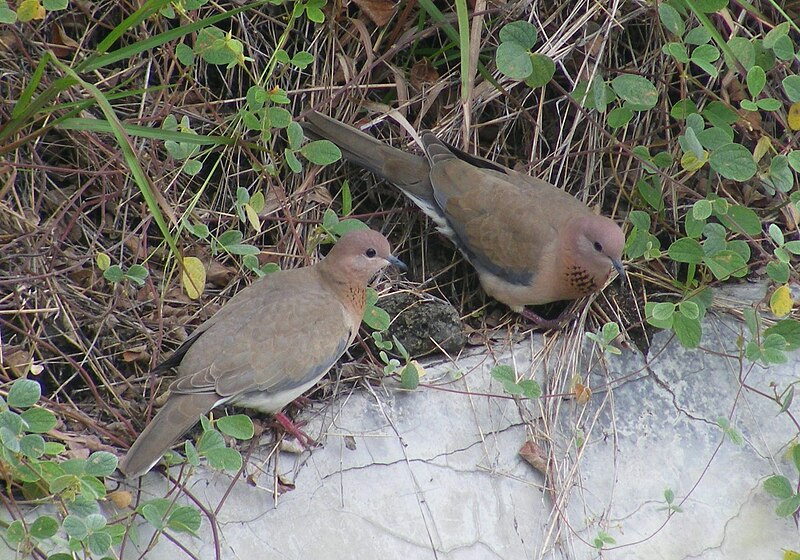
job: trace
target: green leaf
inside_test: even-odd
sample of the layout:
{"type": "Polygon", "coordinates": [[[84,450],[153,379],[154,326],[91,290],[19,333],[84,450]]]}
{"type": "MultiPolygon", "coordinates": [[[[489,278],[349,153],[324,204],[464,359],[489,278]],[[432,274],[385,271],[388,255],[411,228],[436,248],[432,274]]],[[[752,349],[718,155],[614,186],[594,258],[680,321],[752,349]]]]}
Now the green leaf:
{"type": "Polygon", "coordinates": [[[216,427],[223,433],[239,440],[248,440],[252,438],[254,434],[254,426],[252,421],[249,416],[241,414],[233,415],[221,417],[216,423],[216,427]]]}
{"type": "Polygon", "coordinates": [[[635,228],[646,231],[650,229],[651,221],[650,217],[646,212],[635,210],[630,212],[628,218],[635,228]]]}
{"type": "Polygon", "coordinates": [[[302,155],[312,163],[319,165],[327,165],[340,160],[342,156],[340,149],[332,142],[328,140],[316,140],[308,143],[301,147],[300,151],[302,155]]]}
{"type": "Polygon", "coordinates": [[[99,451],[91,454],[85,462],[85,474],[90,476],[103,477],[111,475],[117,467],[117,460],[116,456],[108,452],[103,451],[99,451]]]}
{"type": "Polygon", "coordinates": [[[242,241],[244,236],[242,232],[238,230],[227,230],[220,235],[217,240],[220,245],[224,247],[237,244],[242,241]]]}
{"type": "Polygon", "coordinates": [[[607,124],[612,128],[619,128],[627,124],[633,118],[633,113],[628,107],[618,107],[609,112],[607,119],[607,124]]]}
{"type": "Polygon", "coordinates": [[[722,281],[726,280],[731,276],[740,277],[747,272],[747,264],[738,253],[730,250],[724,250],[706,258],[704,262],[711,272],[717,279],[722,281]]]}
{"type": "Polygon", "coordinates": [[[96,532],[91,534],[87,537],[86,542],[90,551],[95,557],[99,557],[105,554],[112,546],[112,538],[107,532],[96,532]]]}
{"type": "Polygon", "coordinates": [[[777,261],[771,261],[767,264],[766,269],[767,275],[775,282],[779,284],[784,284],[788,282],[790,277],[790,272],[788,263],[777,261]]]}
{"type": "Polygon", "coordinates": [[[107,280],[111,282],[116,284],[122,282],[125,277],[124,273],[119,265],[113,265],[103,271],[103,277],[107,280]]]}
{"type": "Polygon", "coordinates": [[[736,143],[731,143],[722,146],[713,152],[710,157],[709,161],[712,168],[725,178],[741,182],[747,181],[753,177],[757,171],[757,167],[752,154],[747,148],[740,144],[736,143]]]}
{"type": "Polygon", "coordinates": [[[723,128],[738,121],[739,118],[736,112],[730,108],[727,104],[719,101],[713,101],[703,110],[702,114],[712,125],[723,128]]]}
{"type": "Polygon", "coordinates": [[[204,431],[199,440],[197,446],[197,450],[200,455],[206,455],[207,453],[217,449],[224,448],[225,446],[224,438],[220,432],[214,429],[209,429],[204,431]]]}
{"type": "Polygon", "coordinates": [[[685,32],[685,25],[683,20],[677,10],[670,5],[662,2],[658,7],[659,16],[664,27],[673,34],[681,38],[685,32]]]}
{"type": "Polygon", "coordinates": [[[711,13],[718,12],[728,6],[728,0],[695,0],[694,5],[701,11],[705,13],[711,13]]]}
{"type": "Polygon", "coordinates": [[[20,417],[26,425],[26,431],[30,433],[46,433],[55,427],[57,423],[55,415],[48,410],[38,407],[33,407],[21,413],[20,417]]]}
{"type": "Polygon", "coordinates": [[[533,65],[530,55],[529,50],[516,42],[503,42],[498,47],[495,54],[495,59],[498,70],[507,77],[518,80],[523,80],[529,76],[533,71],[533,65]]]}
{"type": "Polygon", "coordinates": [[[724,128],[714,126],[697,133],[697,139],[705,149],[712,151],[717,149],[720,147],[733,141],[733,131],[728,127],[724,128]]]}
{"type": "Polygon", "coordinates": [[[770,49],[774,46],[776,41],[781,37],[787,36],[789,29],[789,22],[787,21],[776,26],[767,33],[763,40],[763,47],[770,49]]]}
{"type": "Polygon", "coordinates": [[[684,134],[679,137],[679,143],[683,151],[692,153],[699,160],[704,159],[704,149],[697,137],[695,130],[691,127],[687,127],[684,134]]]}
{"type": "Polygon", "coordinates": [[[371,329],[379,332],[388,329],[391,319],[386,311],[376,306],[367,306],[365,309],[364,315],[362,319],[365,324],[371,329]]]}
{"type": "Polygon", "coordinates": [[[791,61],[795,56],[795,51],[794,44],[791,38],[787,36],[782,36],[777,39],[772,49],[772,51],[777,58],[783,61],[791,61]]]}
{"type": "Polygon", "coordinates": [[[707,199],[702,199],[694,203],[692,207],[692,217],[697,220],[705,220],[711,216],[712,211],[712,207],[711,202],[707,199]]]}
{"type": "Polygon", "coordinates": [[[192,48],[188,45],[184,43],[181,43],[176,46],[175,51],[176,56],[181,63],[185,66],[191,66],[194,62],[194,52],[192,48]]]}
{"type": "Polygon", "coordinates": [[[615,93],[622,99],[629,103],[635,108],[639,110],[646,110],[655,106],[658,100],[658,93],[656,87],[646,79],[637,75],[626,74],[618,76],[611,81],[611,86],[615,93]]]}
{"type": "Polygon", "coordinates": [[[516,374],[514,368],[508,365],[500,364],[494,367],[491,372],[491,376],[502,384],[506,393],[513,395],[523,394],[525,390],[516,382],[516,374]]]}
{"type": "Polygon", "coordinates": [[[700,306],[695,302],[688,300],[679,303],[679,310],[682,315],[689,319],[699,320],[700,316],[700,306]]]}
{"type": "Polygon", "coordinates": [[[83,540],[88,536],[89,532],[88,528],[83,520],[79,517],[75,515],[67,515],[62,523],[62,527],[68,536],[78,540],[83,540]]]}
{"type": "Polygon", "coordinates": [[[800,507],[800,495],[795,494],[780,503],[776,509],[776,514],[780,517],[789,517],[793,515],[800,507]]]}
{"type": "Polygon", "coordinates": [[[699,320],[690,318],[681,313],[673,315],[673,329],[683,346],[687,348],[696,348],[699,344],[702,337],[702,329],[699,320]]]}
{"type": "Polygon", "coordinates": [[[538,34],[535,26],[527,21],[521,20],[509,23],[500,30],[499,37],[501,42],[509,42],[518,44],[524,49],[531,49],[535,44],[538,39],[538,34]]]}
{"type": "Polygon", "coordinates": [[[789,75],[782,80],[782,85],[786,94],[788,99],[793,103],[800,102],[800,75],[789,75]]]}
{"type": "Polygon", "coordinates": [[[679,120],[685,119],[690,114],[697,113],[698,109],[695,103],[690,99],[682,99],[674,104],[671,109],[670,114],[674,119],[679,120]]]}
{"type": "Polygon", "coordinates": [[[290,150],[297,150],[301,147],[304,137],[301,125],[299,123],[292,121],[289,125],[286,130],[290,150]]]}
{"type": "Polygon", "coordinates": [[[42,4],[47,11],[54,11],[63,10],[67,8],[69,0],[42,0],[42,4]]]}
{"type": "Polygon", "coordinates": [[[800,174],[800,150],[794,150],[789,152],[787,156],[788,161],[790,166],[796,171],[800,174]]]}
{"type": "Polygon", "coordinates": [[[16,520],[11,522],[6,529],[5,538],[11,545],[23,542],[26,537],[26,530],[21,520],[16,520]]]}
{"type": "Polygon", "coordinates": [[[783,104],[779,100],[772,98],[761,98],[756,101],[757,108],[762,110],[771,112],[776,111],[782,108],[783,104]]]}
{"type": "Polygon", "coordinates": [[[229,472],[236,472],[241,469],[243,462],[241,454],[234,449],[224,447],[211,450],[205,454],[209,464],[212,468],[229,472]]]}
{"type": "Polygon", "coordinates": [[[784,340],[784,351],[793,351],[800,348],[800,321],[792,319],[783,319],[772,326],[767,328],[764,332],[765,336],[774,335],[780,335],[784,340]]]}
{"type": "Polygon", "coordinates": [[[145,281],[149,274],[146,268],[138,264],[133,264],[124,275],[138,285],[141,286],[145,284],[145,281]]]}
{"type": "MultiPolygon", "coordinates": [[[[658,187],[654,186],[649,180],[641,179],[637,181],[636,186],[637,190],[647,204],[658,212],[662,211],[664,208],[664,202],[660,181],[658,187]]],[[[648,226],[642,229],[649,230],[649,222],[648,226]]]]}
{"type": "Polygon", "coordinates": [[[667,320],[671,317],[674,316],[676,307],[674,303],[666,302],[661,302],[659,303],[655,303],[652,308],[651,313],[652,318],[657,321],[663,321],[667,320]]]}
{"type": "Polygon", "coordinates": [[[16,12],[8,7],[7,2],[3,2],[0,5],[0,24],[12,24],[16,23],[17,17],[16,12]]]}
{"type": "Polygon", "coordinates": [[[416,390],[419,384],[419,373],[416,367],[413,363],[408,363],[402,370],[400,376],[402,387],[407,390],[416,390]]]}
{"type": "MultiPolygon", "coordinates": [[[[753,68],[756,62],[756,52],[753,43],[745,37],[735,36],[728,40],[727,45],[731,52],[742,65],[746,72],[753,68]]],[[[725,59],[727,65],[732,68],[737,67],[726,52],[725,59]]]]}
{"type": "Polygon", "coordinates": [[[19,444],[20,452],[26,457],[32,459],[38,459],[45,453],[45,443],[43,437],[37,434],[28,434],[19,439],[19,444]]]}
{"type": "MultiPolygon", "coordinates": [[[[689,55],[686,47],[683,43],[673,42],[669,42],[662,46],[662,52],[672,57],[679,62],[685,64],[690,61],[689,55]]],[[[665,4],[661,4],[663,7],[665,4]]]]}
{"type": "Polygon", "coordinates": [[[705,256],[703,248],[698,241],[687,237],[678,239],[671,245],[667,251],[668,256],[673,260],[677,262],[688,263],[692,263],[696,264],[702,262],[705,256]]]}
{"type": "Polygon", "coordinates": [[[532,67],[532,72],[525,80],[526,85],[532,88],[542,87],[551,81],[555,73],[555,63],[549,56],[533,53],[530,56],[532,67]]]}
{"type": "Polygon", "coordinates": [[[30,526],[30,534],[33,538],[41,540],[44,539],[48,539],[54,536],[57,532],[59,528],[59,523],[55,518],[44,515],[37,518],[30,526]]]}
{"type": "Polygon", "coordinates": [[[314,56],[310,53],[306,51],[302,50],[294,54],[291,60],[291,64],[295,66],[300,69],[304,69],[310,65],[314,60],[314,56]]]}
{"type": "Polygon", "coordinates": [[[271,126],[277,128],[287,128],[292,121],[292,116],[289,111],[281,107],[277,107],[273,106],[268,109],[268,116],[271,126]]]}
{"type": "Polygon", "coordinates": [[[41,396],[41,388],[38,382],[28,379],[18,378],[11,386],[6,399],[8,405],[15,408],[26,409],[31,407],[38,401],[41,396]]]}
{"type": "Polygon", "coordinates": [[[684,43],[691,45],[702,45],[708,43],[711,39],[711,33],[703,26],[698,26],[689,30],[684,39],[684,43]]]}
{"type": "Polygon", "coordinates": [[[195,44],[195,54],[199,54],[207,63],[215,65],[227,65],[236,61],[236,54],[229,48],[224,31],[214,26],[203,27],[198,34],[195,44]]]}
{"type": "Polygon", "coordinates": [[[201,518],[199,510],[189,506],[177,506],[170,514],[166,524],[168,528],[178,532],[196,534],[200,527],[201,523],[201,518]]]}
{"type": "Polygon", "coordinates": [[[717,215],[717,217],[725,227],[734,232],[753,236],[761,235],[761,221],[755,211],[747,207],[738,205],[731,205],[725,215],[717,215]]]}

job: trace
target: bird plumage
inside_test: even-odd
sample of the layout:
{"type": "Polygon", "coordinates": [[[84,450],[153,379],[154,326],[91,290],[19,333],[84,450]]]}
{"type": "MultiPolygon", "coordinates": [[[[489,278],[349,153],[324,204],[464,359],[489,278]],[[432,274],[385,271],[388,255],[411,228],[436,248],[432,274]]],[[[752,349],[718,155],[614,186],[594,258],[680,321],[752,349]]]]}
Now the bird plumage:
{"type": "Polygon", "coordinates": [[[276,272],[263,277],[238,293],[213,316],[197,328],[193,334],[155,373],[163,373],[174,369],[178,376],[170,387],[169,399],[131,447],[120,463],[120,470],[129,477],[138,476],[149,470],[179,437],[213,408],[225,404],[232,404],[270,413],[277,412],[316,383],[335,363],[354,339],[363,315],[367,281],[386,265],[400,263],[390,253],[388,241],[380,234],[371,230],[360,230],[344,235],[326,257],[313,266],[276,272]]]}
{"type": "Polygon", "coordinates": [[[359,130],[316,112],[311,112],[303,126],[311,136],[328,139],[341,148],[345,158],[369,170],[397,186],[435,222],[439,230],[450,239],[476,269],[483,287],[488,294],[516,311],[522,311],[525,305],[537,305],[584,296],[601,289],[613,267],[622,273],[621,257],[625,238],[619,226],[608,218],[594,214],[586,204],[548,182],[520,173],[484,159],[467,154],[442,141],[429,131],[422,131],[421,138],[424,156],[416,156],[391,147],[359,130]]]}

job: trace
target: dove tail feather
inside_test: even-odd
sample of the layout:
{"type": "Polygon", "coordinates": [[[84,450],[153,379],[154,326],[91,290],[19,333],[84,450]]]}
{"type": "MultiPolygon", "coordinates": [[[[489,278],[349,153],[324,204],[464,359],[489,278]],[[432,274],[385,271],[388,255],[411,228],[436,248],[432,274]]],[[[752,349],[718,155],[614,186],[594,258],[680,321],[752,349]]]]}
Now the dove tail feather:
{"type": "Polygon", "coordinates": [[[199,421],[200,416],[211,410],[220,399],[219,395],[214,394],[193,394],[189,395],[173,394],[137,439],[120,462],[119,469],[127,478],[134,478],[142,475],[149,471],[175,442],[179,438],[199,421]]]}
{"type": "Polygon", "coordinates": [[[305,132],[314,137],[329,140],[339,147],[345,159],[362,167],[387,180],[409,194],[416,200],[422,200],[435,205],[429,177],[430,168],[426,158],[414,155],[392,147],[357,129],[317,112],[311,112],[302,125],[305,132]]]}

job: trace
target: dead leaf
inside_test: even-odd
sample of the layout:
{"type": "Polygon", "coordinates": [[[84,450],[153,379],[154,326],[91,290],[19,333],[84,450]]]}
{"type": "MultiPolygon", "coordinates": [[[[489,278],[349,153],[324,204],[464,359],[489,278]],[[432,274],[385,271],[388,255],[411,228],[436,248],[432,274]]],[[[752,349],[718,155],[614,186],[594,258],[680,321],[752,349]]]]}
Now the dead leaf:
{"type": "Polygon", "coordinates": [[[210,260],[207,265],[206,276],[206,281],[211,283],[218,287],[226,287],[236,275],[236,271],[234,268],[226,266],[215,260],[210,260]]]}
{"type": "Polygon", "coordinates": [[[126,509],[131,505],[132,501],[132,494],[128,491],[119,490],[108,493],[107,498],[119,509],[126,509]]]}
{"type": "Polygon", "coordinates": [[[349,450],[354,451],[352,450],[356,450],[356,441],[354,437],[350,435],[348,435],[344,437],[344,439],[345,447],[349,450]]]}
{"type": "Polygon", "coordinates": [[[426,85],[430,85],[437,82],[439,79],[439,74],[427,58],[423,58],[423,59],[415,63],[410,70],[410,81],[413,87],[421,91],[426,85]]]}
{"type": "Polygon", "coordinates": [[[54,22],[51,26],[51,49],[58,58],[66,58],[70,57],[72,53],[78,49],[79,45],[77,42],[66,34],[62,26],[54,22]]]}
{"type": "Polygon", "coordinates": [[[31,366],[32,360],[32,355],[31,353],[20,348],[9,347],[12,348],[3,352],[2,357],[2,365],[7,368],[10,368],[13,373],[16,377],[21,377],[25,375],[31,366]]]}
{"type": "Polygon", "coordinates": [[[582,405],[586,404],[590,399],[592,395],[591,389],[580,382],[576,382],[574,386],[574,392],[577,402],[582,405]]]}
{"type": "Polygon", "coordinates": [[[138,362],[149,362],[150,358],[150,354],[147,350],[147,345],[140,345],[123,351],[123,361],[127,363],[138,362]]]}
{"type": "Polygon", "coordinates": [[[547,475],[547,458],[542,448],[533,440],[528,439],[519,450],[519,456],[527,462],[537,470],[543,474],[547,475]]]}
{"type": "Polygon", "coordinates": [[[395,3],[390,0],[353,0],[356,5],[378,26],[385,26],[395,13],[396,7],[395,3]]]}

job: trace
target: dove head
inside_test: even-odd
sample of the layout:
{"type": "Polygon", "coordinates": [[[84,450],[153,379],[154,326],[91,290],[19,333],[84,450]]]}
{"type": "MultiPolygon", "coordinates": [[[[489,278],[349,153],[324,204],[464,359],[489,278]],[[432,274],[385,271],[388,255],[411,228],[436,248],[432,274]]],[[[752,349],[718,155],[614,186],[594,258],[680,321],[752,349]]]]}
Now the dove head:
{"type": "Polygon", "coordinates": [[[568,280],[575,290],[585,295],[600,289],[608,277],[612,266],[623,277],[624,269],[621,262],[622,253],[625,241],[624,235],[620,227],[612,220],[603,216],[593,215],[579,217],[572,225],[566,253],[571,256],[568,274],[568,280]]]}
{"type": "Polygon", "coordinates": [[[390,264],[403,269],[407,268],[404,263],[392,255],[388,241],[382,234],[370,229],[363,229],[349,232],[342,236],[324,260],[328,273],[340,280],[366,285],[369,280],[378,272],[390,264]]]}

